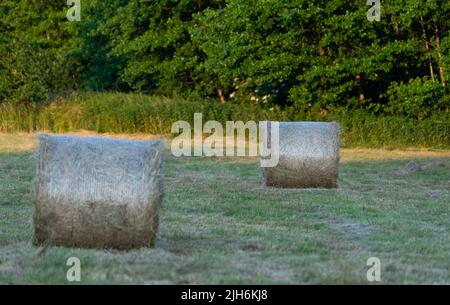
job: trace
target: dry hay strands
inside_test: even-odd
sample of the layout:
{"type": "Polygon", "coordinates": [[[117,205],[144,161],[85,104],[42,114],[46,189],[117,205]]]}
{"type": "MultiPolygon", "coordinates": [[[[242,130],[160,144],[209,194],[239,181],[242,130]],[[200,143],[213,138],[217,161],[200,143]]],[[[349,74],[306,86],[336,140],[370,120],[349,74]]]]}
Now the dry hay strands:
{"type": "Polygon", "coordinates": [[[38,136],[39,143],[36,154],[35,195],[35,205],[34,224],[35,228],[34,245],[46,244],[82,248],[101,248],[125,250],[142,247],[150,247],[154,245],[159,223],[158,215],[163,193],[161,170],[163,160],[164,146],[162,141],[135,141],[100,138],[89,138],[62,136],[54,136],[42,134],[38,136]]]}
{"type": "MultiPolygon", "coordinates": [[[[272,153],[278,154],[279,161],[277,166],[273,167],[263,168],[263,174],[264,184],[268,186],[290,188],[336,188],[337,184],[339,157],[339,125],[336,123],[314,122],[279,122],[279,150],[272,153]]],[[[272,134],[268,131],[268,139],[263,139],[263,144],[268,148],[266,140],[270,142],[272,134]]]]}

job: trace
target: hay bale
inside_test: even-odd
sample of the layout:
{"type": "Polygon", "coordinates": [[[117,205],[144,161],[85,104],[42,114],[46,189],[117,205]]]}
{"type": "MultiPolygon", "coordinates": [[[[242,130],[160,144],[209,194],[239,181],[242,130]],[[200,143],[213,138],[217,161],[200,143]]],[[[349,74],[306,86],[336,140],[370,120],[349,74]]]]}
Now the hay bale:
{"type": "MultiPolygon", "coordinates": [[[[292,188],[337,188],[337,183],[339,156],[339,125],[335,123],[311,122],[281,122],[279,125],[279,149],[273,153],[278,154],[279,163],[276,167],[263,168],[263,176],[265,185],[268,186],[292,188]]],[[[272,136],[269,131],[267,140],[270,142],[272,136]]],[[[267,146],[267,142],[263,140],[263,144],[267,146]]]]}
{"type": "Polygon", "coordinates": [[[38,135],[39,145],[37,151],[35,186],[35,209],[34,222],[35,228],[34,245],[46,244],[86,248],[111,248],[123,250],[154,245],[159,222],[158,217],[159,208],[162,197],[162,185],[161,170],[163,147],[162,141],[135,141],[99,138],[86,138],[62,136],[38,135]]]}

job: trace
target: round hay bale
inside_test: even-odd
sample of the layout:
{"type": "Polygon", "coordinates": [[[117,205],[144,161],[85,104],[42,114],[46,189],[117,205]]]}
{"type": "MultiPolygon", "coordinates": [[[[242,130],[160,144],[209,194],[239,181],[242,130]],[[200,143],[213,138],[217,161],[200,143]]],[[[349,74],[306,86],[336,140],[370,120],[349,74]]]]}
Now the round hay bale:
{"type": "Polygon", "coordinates": [[[147,142],[100,138],[89,138],[62,136],[39,135],[36,162],[35,188],[34,245],[46,244],[85,248],[109,248],[123,250],[141,247],[150,247],[154,245],[159,222],[158,215],[163,193],[161,170],[163,150],[163,144],[160,140],[147,142]]]}
{"type": "MultiPolygon", "coordinates": [[[[265,185],[269,186],[291,188],[337,188],[337,183],[339,156],[339,125],[335,123],[311,122],[279,122],[279,150],[271,153],[278,154],[278,165],[274,167],[263,168],[263,177],[265,185]]],[[[270,143],[272,135],[269,131],[267,139],[263,139],[263,145],[270,143]]]]}

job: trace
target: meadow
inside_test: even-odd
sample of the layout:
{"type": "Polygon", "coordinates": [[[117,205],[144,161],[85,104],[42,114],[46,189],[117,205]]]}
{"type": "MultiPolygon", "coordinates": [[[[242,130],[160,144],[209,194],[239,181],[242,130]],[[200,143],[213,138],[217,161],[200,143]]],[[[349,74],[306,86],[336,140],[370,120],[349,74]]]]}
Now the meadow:
{"type": "Polygon", "coordinates": [[[81,258],[83,284],[267,284],[367,284],[368,258],[377,257],[381,262],[381,283],[396,284],[450,283],[450,18],[450,1],[383,1],[381,19],[373,22],[373,8],[364,1],[256,0],[146,1],[136,0],[83,1],[79,21],[67,20],[67,1],[57,0],[35,1],[0,1],[0,203],[0,284],[66,284],[67,260],[71,257],[81,258]],[[33,246],[33,151],[36,145],[36,132],[60,133],[148,139],[160,134],[166,141],[164,176],[166,194],[162,205],[160,233],[155,248],[126,252],[33,246]],[[170,140],[178,135],[171,130],[175,122],[184,121],[192,124],[197,113],[202,114],[203,122],[215,120],[225,126],[228,121],[337,122],[340,127],[341,162],[337,190],[264,188],[258,158],[175,158],[168,149],[170,140]]]}
{"type": "Polygon", "coordinates": [[[31,243],[33,232],[32,213],[33,149],[36,143],[34,133],[0,134],[0,284],[66,284],[67,258],[75,256],[81,259],[82,284],[306,284],[323,283],[334,284],[367,284],[367,258],[378,257],[381,262],[381,283],[429,284],[450,283],[450,150],[411,149],[399,150],[343,148],[341,154],[339,188],[335,190],[303,190],[267,188],[262,185],[258,160],[254,158],[174,158],[167,149],[164,173],[166,195],[162,205],[160,233],[155,248],[124,252],[105,250],[87,250],[56,247],[34,247],[31,243]]]}

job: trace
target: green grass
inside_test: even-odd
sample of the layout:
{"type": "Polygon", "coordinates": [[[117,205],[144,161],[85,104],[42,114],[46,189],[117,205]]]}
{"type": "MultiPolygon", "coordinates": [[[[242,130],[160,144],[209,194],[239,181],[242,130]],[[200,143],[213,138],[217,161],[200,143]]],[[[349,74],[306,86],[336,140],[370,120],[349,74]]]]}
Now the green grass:
{"type": "Polygon", "coordinates": [[[363,110],[336,109],[325,116],[315,113],[310,113],[291,107],[284,109],[259,105],[227,103],[221,104],[214,100],[171,98],[138,94],[110,93],[79,93],[49,103],[38,105],[0,104],[0,132],[30,132],[46,130],[58,133],[70,131],[87,130],[102,133],[144,133],[170,135],[172,124],[180,120],[192,122],[195,113],[203,113],[203,121],[216,120],[224,124],[227,121],[258,121],[265,120],[288,121],[338,121],[341,127],[341,138],[343,147],[365,147],[402,148],[415,147],[438,148],[450,148],[450,112],[443,112],[423,120],[398,116],[375,115],[363,110]]]}
{"type": "MultiPolygon", "coordinates": [[[[395,169],[403,167],[409,160],[363,161],[346,161],[341,164],[338,190],[291,190],[266,188],[261,185],[259,168],[255,159],[218,158],[190,158],[176,159],[168,154],[164,171],[166,186],[166,195],[163,203],[160,233],[156,248],[126,252],[72,249],[58,247],[38,248],[31,245],[33,208],[30,193],[33,169],[31,152],[3,151],[0,155],[0,284],[66,284],[67,258],[75,256],[82,260],[82,284],[133,283],[158,284],[241,284],[366,283],[367,259],[373,256],[380,258],[382,265],[382,283],[450,283],[450,158],[433,158],[446,164],[448,168],[438,168],[402,175],[395,174],[395,169]]],[[[419,162],[427,165],[432,159],[422,157],[419,162]]]]}

